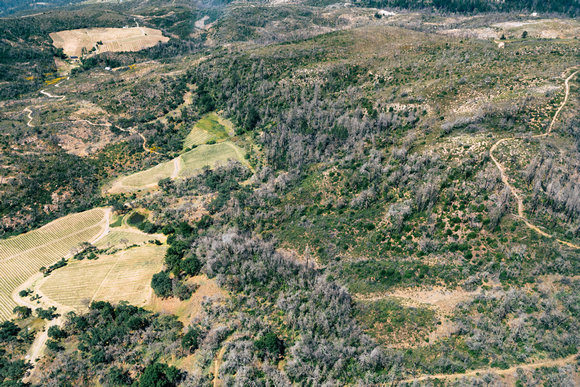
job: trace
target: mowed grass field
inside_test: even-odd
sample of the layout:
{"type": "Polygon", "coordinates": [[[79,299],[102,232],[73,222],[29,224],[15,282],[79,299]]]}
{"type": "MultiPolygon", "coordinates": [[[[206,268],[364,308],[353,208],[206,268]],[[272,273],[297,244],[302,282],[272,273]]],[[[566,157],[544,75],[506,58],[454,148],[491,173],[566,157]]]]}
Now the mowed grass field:
{"type": "Polygon", "coordinates": [[[70,253],[71,249],[83,242],[90,242],[102,234],[106,225],[105,215],[109,215],[106,210],[98,208],[92,210],[67,216],[52,222],[38,229],[0,242],[0,320],[5,320],[11,317],[13,308],[17,305],[11,298],[12,293],[32,276],[38,273],[41,267],[47,267],[70,253]]]}
{"type": "MultiPolygon", "coordinates": [[[[235,144],[228,141],[224,141],[213,145],[202,145],[197,147],[190,151],[185,153],[178,157],[179,171],[176,178],[184,178],[193,175],[202,168],[206,166],[213,167],[219,162],[225,162],[231,159],[246,163],[244,158],[245,152],[235,144]]],[[[155,187],[159,180],[171,177],[175,170],[174,159],[144,171],[139,172],[120,179],[113,184],[109,191],[113,193],[128,192],[155,187]]]]}
{"type": "Polygon", "coordinates": [[[198,121],[184,141],[183,150],[186,150],[190,148],[194,145],[201,145],[213,140],[218,141],[227,139],[233,127],[231,122],[222,118],[216,113],[209,113],[198,121]]]}
{"type": "Polygon", "coordinates": [[[124,250],[112,255],[102,255],[96,260],[88,260],[74,261],[65,267],[55,271],[39,285],[38,293],[62,305],[79,311],[84,309],[93,301],[108,301],[114,303],[124,300],[136,305],[145,305],[151,297],[151,290],[150,283],[153,275],[161,270],[167,246],[145,245],[124,250]]]}

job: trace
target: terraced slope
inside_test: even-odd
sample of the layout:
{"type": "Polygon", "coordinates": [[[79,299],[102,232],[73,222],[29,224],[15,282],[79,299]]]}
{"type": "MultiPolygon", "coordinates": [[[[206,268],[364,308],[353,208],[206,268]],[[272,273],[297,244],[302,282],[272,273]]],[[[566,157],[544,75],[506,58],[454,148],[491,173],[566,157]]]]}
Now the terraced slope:
{"type": "Polygon", "coordinates": [[[83,242],[92,242],[102,234],[107,227],[108,210],[99,208],[61,218],[33,231],[0,242],[0,287],[0,320],[9,319],[16,304],[11,297],[16,288],[32,276],[38,273],[40,268],[48,266],[71,253],[71,250],[83,242]]]}

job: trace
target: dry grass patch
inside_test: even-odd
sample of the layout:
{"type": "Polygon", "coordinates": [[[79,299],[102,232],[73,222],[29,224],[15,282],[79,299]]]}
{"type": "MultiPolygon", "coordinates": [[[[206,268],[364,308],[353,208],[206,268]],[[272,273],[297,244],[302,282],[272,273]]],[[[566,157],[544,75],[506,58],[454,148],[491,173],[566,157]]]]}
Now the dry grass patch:
{"type": "Polygon", "coordinates": [[[187,283],[200,285],[199,287],[193,294],[189,300],[181,301],[177,298],[163,299],[153,296],[148,308],[156,312],[176,315],[186,326],[190,323],[192,319],[202,311],[202,303],[205,298],[222,299],[228,298],[228,293],[223,289],[219,287],[214,279],[210,279],[204,274],[190,278],[187,283]]]}
{"type": "Polygon", "coordinates": [[[126,248],[132,245],[140,245],[154,239],[163,240],[167,239],[163,235],[155,234],[147,234],[136,230],[130,229],[125,230],[121,229],[122,230],[114,230],[110,232],[96,243],[95,246],[100,249],[110,249],[108,248],[119,249],[126,248]]]}
{"type": "Polygon", "coordinates": [[[123,178],[114,183],[110,191],[111,193],[123,192],[141,189],[152,188],[156,186],[159,180],[170,177],[173,174],[175,166],[173,160],[158,165],[147,170],[136,173],[123,178]]]}
{"type": "Polygon", "coordinates": [[[213,167],[219,162],[225,162],[231,159],[247,164],[244,157],[245,152],[236,145],[228,141],[226,141],[212,145],[203,145],[183,154],[177,158],[178,170],[176,174],[176,166],[175,159],[158,165],[149,169],[120,179],[113,183],[108,193],[116,193],[132,191],[151,188],[156,188],[159,180],[172,177],[181,178],[185,178],[193,175],[206,166],[213,167]]]}
{"type": "Polygon", "coordinates": [[[53,45],[58,48],[62,48],[65,53],[70,56],[81,56],[84,47],[89,52],[93,47],[97,47],[96,53],[108,52],[137,51],[154,46],[160,42],[165,42],[170,41],[168,37],[163,36],[161,31],[145,27],[135,27],[131,28],[99,28],[68,30],[49,34],[53,41],[53,45]],[[102,45],[96,43],[102,41],[102,45]]]}
{"type": "Polygon", "coordinates": [[[124,300],[139,306],[143,306],[149,302],[152,293],[150,282],[153,275],[161,270],[167,246],[148,245],[129,249],[109,256],[101,256],[96,260],[89,260],[75,261],[63,268],[57,270],[39,284],[38,293],[61,305],[78,310],[83,310],[93,301],[108,301],[114,303],[124,300]]]}

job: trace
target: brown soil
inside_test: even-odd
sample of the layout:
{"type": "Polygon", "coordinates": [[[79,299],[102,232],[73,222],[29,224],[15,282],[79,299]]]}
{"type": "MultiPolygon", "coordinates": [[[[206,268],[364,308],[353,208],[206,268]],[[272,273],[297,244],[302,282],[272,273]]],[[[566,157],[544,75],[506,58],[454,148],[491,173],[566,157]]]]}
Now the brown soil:
{"type": "Polygon", "coordinates": [[[101,53],[111,51],[115,52],[128,51],[138,51],[142,49],[154,46],[159,42],[166,42],[170,39],[162,35],[161,31],[154,29],[143,27],[135,27],[131,28],[100,28],[69,30],[51,33],[50,36],[53,40],[54,47],[62,48],[67,55],[81,57],[83,47],[89,52],[93,47],[97,47],[96,53],[101,53]],[[97,42],[103,42],[103,45],[96,45],[97,42]]]}

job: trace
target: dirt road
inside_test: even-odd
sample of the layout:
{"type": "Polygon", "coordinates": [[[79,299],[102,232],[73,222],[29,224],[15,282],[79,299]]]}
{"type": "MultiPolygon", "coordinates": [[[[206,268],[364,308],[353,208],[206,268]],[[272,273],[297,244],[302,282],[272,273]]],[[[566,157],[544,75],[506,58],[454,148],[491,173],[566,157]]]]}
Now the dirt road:
{"type": "MultiPolygon", "coordinates": [[[[502,182],[510,189],[510,191],[516,200],[518,205],[518,216],[522,219],[526,226],[543,236],[552,238],[552,236],[545,232],[535,225],[530,222],[525,216],[524,210],[525,210],[522,197],[517,192],[514,187],[510,183],[505,169],[494,155],[494,153],[499,145],[511,140],[515,137],[499,139],[490,149],[490,155],[492,160],[498,169],[499,170],[502,182]]],[[[550,123],[547,132],[542,134],[533,136],[533,138],[547,137],[552,131],[559,114],[562,110],[568,101],[570,88],[569,86],[569,82],[580,70],[578,70],[571,74],[565,81],[565,97],[550,123]]],[[[575,249],[580,249],[580,246],[566,241],[555,238],[559,243],[575,249]]]]}
{"type": "Polygon", "coordinates": [[[41,90],[40,93],[48,97],[49,98],[65,99],[67,97],[65,96],[59,96],[53,95],[49,93],[44,91],[45,90],[41,90]]]}
{"type": "Polygon", "coordinates": [[[29,127],[35,127],[31,123],[33,119],[31,115],[32,114],[32,110],[28,107],[26,107],[23,111],[28,113],[29,122],[28,120],[27,125],[29,127]]]}
{"type": "Polygon", "coordinates": [[[439,374],[423,376],[416,378],[404,380],[398,383],[411,383],[415,381],[421,381],[431,379],[459,379],[463,377],[474,377],[485,374],[489,372],[499,375],[508,375],[517,371],[517,369],[525,369],[530,370],[543,367],[559,367],[576,361],[577,355],[572,355],[565,358],[551,360],[547,360],[534,363],[523,364],[503,370],[499,370],[490,368],[473,370],[468,372],[455,374],[439,374]]]}

